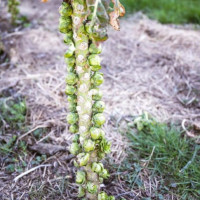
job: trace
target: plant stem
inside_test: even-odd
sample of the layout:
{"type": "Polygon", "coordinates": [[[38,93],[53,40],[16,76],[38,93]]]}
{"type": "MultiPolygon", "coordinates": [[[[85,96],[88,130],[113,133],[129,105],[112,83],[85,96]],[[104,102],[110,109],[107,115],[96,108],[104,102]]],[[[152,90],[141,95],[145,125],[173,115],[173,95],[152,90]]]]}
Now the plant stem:
{"type": "MultiPolygon", "coordinates": [[[[90,94],[91,84],[91,71],[90,67],[87,62],[89,54],[88,50],[89,46],[89,41],[88,34],[85,30],[84,24],[83,23],[86,18],[87,9],[86,5],[77,4],[78,1],[74,0],[72,3],[73,11],[72,22],[73,20],[73,30],[74,40],[76,51],[75,49],[76,63],[76,71],[79,77],[79,80],[77,84],[77,108],[79,119],[79,126],[80,142],[82,146],[85,140],[90,137],[89,130],[91,126],[92,116],[92,95],[90,94]],[[80,9],[83,5],[82,10],[80,9]]],[[[97,162],[97,155],[96,151],[91,153],[89,162],[84,168],[86,175],[87,182],[91,182],[95,184],[98,188],[98,192],[94,194],[89,193],[86,189],[86,198],[89,200],[95,200],[98,198],[97,196],[100,189],[99,184],[98,175],[92,171],[91,167],[91,163],[97,162]]]]}

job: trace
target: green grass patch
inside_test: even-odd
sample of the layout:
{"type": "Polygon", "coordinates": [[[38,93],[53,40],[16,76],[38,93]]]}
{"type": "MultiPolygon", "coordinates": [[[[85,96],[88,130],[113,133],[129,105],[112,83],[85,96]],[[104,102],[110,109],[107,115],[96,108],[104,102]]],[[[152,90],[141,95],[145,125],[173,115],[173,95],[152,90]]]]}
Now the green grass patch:
{"type": "Polygon", "coordinates": [[[162,23],[168,23],[179,24],[190,23],[199,24],[200,22],[200,1],[198,0],[120,0],[123,5],[125,6],[127,13],[131,13],[139,11],[141,11],[148,15],[151,18],[156,19],[162,23]]]}
{"type": "MultiPolygon", "coordinates": [[[[14,97],[10,96],[9,91],[8,94],[0,94],[0,157],[2,155],[1,154],[6,155],[15,153],[16,148],[15,143],[17,139],[17,134],[23,132],[26,128],[25,122],[26,120],[27,109],[25,101],[26,100],[22,97],[14,97]]],[[[22,140],[19,144],[19,149],[26,151],[23,149],[27,146],[26,145],[22,145],[22,140]]]]}
{"type": "Polygon", "coordinates": [[[0,127],[6,124],[8,126],[9,124],[10,128],[20,129],[23,124],[24,124],[26,116],[26,110],[27,110],[25,101],[23,98],[19,97],[14,99],[12,98],[11,98],[4,97],[0,98],[0,127]]]}
{"type": "Polygon", "coordinates": [[[47,183],[40,182],[40,180],[32,185],[31,189],[29,192],[29,199],[32,200],[42,200],[46,198],[47,199],[55,199],[59,200],[64,198],[65,192],[66,190],[70,190],[71,189],[68,180],[63,177],[62,179],[54,180],[54,184],[51,184],[51,185],[47,183]],[[56,181],[56,185],[55,183],[56,181]],[[54,186],[55,185],[57,186],[54,186]]]}
{"type": "Polygon", "coordinates": [[[144,187],[140,174],[143,173],[143,170],[148,170],[150,178],[158,177],[161,179],[159,188],[154,192],[157,199],[159,199],[166,194],[172,193],[182,200],[191,200],[198,199],[200,195],[200,145],[196,144],[192,139],[187,138],[183,132],[178,128],[172,125],[169,126],[165,124],[159,123],[152,119],[146,114],[134,120],[134,123],[130,124],[127,134],[130,144],[127,158],[120,166],[118,170],[131,188],[140,188],[142,191],[144,187]]]}

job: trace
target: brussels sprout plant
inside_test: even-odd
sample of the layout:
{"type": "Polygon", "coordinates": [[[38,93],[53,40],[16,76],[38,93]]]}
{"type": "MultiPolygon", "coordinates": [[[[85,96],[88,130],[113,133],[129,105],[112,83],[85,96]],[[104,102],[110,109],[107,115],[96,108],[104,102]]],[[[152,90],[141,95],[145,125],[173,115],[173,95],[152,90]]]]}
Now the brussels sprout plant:
{"type": "Polygon", "coordinates": [[[14,25],[16,25],[16,21],[18,17],[19,13],[19,9],[18,8],[19,4],[20,4],[18,0],[8,0],[8,11],[11,15],[11,23],[14,25]]]}
{"type": "Polygon", "coordinates": [[[101,43],[108,39],[107,32],[107,25],[110,24],[117,30],[119,30],[119,17],[124,15],[125,11],[119,0],[63,0],[59,10],[60,15],[59,24],[59,31],[64,34],[64,42],[68,47],[68,48],[64,55],[68,73],[66,79],[66,93],[68,97],[69,109],[70,112],[67,116],[67,121],[69,125],[69,131],[75,135],[69,151],[77,156],[74,165],[79,168],[76,177],[76,183],[79,184],[79,197],[83,198],[83,200],[113,200],[114,198],[101,191],[100,185],[104,179],[109,177],[109,174],[100,161],[106,154],[110,152],[110,148],[111,144],[105,139],[105,134],[102,127],[105,122],[105,118],[103,112],[106,104],[102,101],[102,93],[98,87],[104,82],[103,73],[99,72],[101,68],[101,60],[99,56],[102,50],[101,47],[101,43]]]}

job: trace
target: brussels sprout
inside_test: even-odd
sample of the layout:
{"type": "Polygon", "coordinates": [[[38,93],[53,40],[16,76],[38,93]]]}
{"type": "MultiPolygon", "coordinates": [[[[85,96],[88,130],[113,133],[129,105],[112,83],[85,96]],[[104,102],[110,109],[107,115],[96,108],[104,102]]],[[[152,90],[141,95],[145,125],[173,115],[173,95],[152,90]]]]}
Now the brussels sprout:
{"type": "Polygon", "coordinates": [[[77,134],[73,136],[72,142],[74,142],[78,143],[80,135],[79,137],[79,134],[77,134]]]}
{"type": "Polygon", "coordinates": [[[98,156],[101,160],[102,159],[105,157],[105,153],[103,152],[98,152],[98,156]]]}
{"type": "MultiPolygon", "coordinates": [[[[86,22],[85,29],[87,33],[92,34],[92,29],[91,22],[88,22],[87,24],[86,22]]],[[[92,16],[92,15],[91,14],[91,16],[92,16]]]]}
{"type": "Polygon", "coordinates": [[[75,159],[73,162],[74,166],[78,168],[79,166],[77,162],[76,161],[75,159]]]}
{"type": "Polygon", "coordinates": [[[106,153],[106,154],[110,152],[111,143],[106,140],[107,139],[102,139],[100,143],[100,148],[102,152],[106,153]]]}
{"type": "Polygon", "coordinates": [[[99,177],[99,182],[102,183],[103,183],[103,180],[105,180],[101,177],[99,177]]]}
{"type": "Polygon", "coordinates": [[[75,70],[75,67],[73,66],[67,65],[67,71],[68,73],[73,72],[74,74],[75,70]]]}
{"type": "Polygon", "coordinates": [[[100,54],[102,51],[101,45],[97,46],[96,44],[92,43],[89,48],[89,52],[92,54],[100,54]]]}
{"type": "Polygon", "coordinates": [[[110,153],[111,145],[110,141],[109,143],[108,141],[107,143],[104,147],[104,151],[106,154],[110,153]]]}
{"type": "Polygon", "coordinates": [[[96,72],[95,73],[92,77],[92,83],[96,86],[97,86],[101,85],[104,81],[104,79],[102,73],[96,72]]]}
{"type": "Polygon", "coordinates": [[[95,183],[89,182],[87,184],[87,188],[88,192],[92,194],[97,193],[97,185],[93,184],[95,183]]]}
{"type": "Polygon", "coordinates": [[[91,137],[93,140],[97,140],[101,138],[102,134],[102,130],[98,128],[94,127],[93,127],[91,128],[90,129],[90,133],[91,137]]]}
{"type": "Polygon", "coordinates": [[[99,28],[98,26],[94,26],[92,30],[92,33],[90,37],[97,42],[100,41],[104,41],[108,39],[107,31],[106,28],[99,28]]]}
{"type": "Polygon", "coordinates": [[[94,162],[93,164],[92,162],[92,168],[93,172],[99,173],[103,171],[101,170],[105,169],[103,168],[103,164],[102,163],[98,163],[94,162]]]}
{"type": "Polygon", "coordinates": [[[70,103],[68,106],[69,111],[72,112],[76,112],[77,110],[76,109],[76,105],[78,104],[74,104],[70,103]]]}
{"type": "Polygon", "coordinates": [[[73,33],[74,32],[70,31],[66,33],[64,37],[64,42],[67,44],[71,44],[73,39],[73,33]]]}
{"type": "Polygon", "coordinates": [[[77,75],[76,74],[71,72],[70,74],[69,72],[66,78],[66,83],[70,85],[73,85],[77,83],[78,79],[77,75]]]}
{"type": "Polygon", "coordinates": [[[74,155],[77,155],[79,153],[80,149],[80,148],[79,144],[74,142],[74,143],[71,144],[70,149],[70,153],[74,155]]]}
{"type": "Polygon", "coordinates": [[[73,11],[71,5],[67,4],[69,3],[63,2],[60,8],[59,7],[59,12],[61,16],[68,17],[72,15],[73,11]]]}
{"type": "Polygon", "coordinates": [[[65,16],[60,16],[59,21],[59,23],[65,22],[71,24],[71,28],[72,26],[72,18],[68,16],[67,17],[65,16]]]}
{"type": "Polygon", "coordinates": [[[94,71],[98,71],[102,68],[101,67],[100,65],[96,65],[94,66],[90,66],[91,70],[94,71]]]}
{"type": "Polygon", "coordinates": [[[93,89],[92,93],[93,91],[92,99],[96,101],[101,100],[103,95],[101,91],[100,92],[99,88],[97,88],[93,89]]]}
{"type": "Polygon", "coordinates": [[[108,200],[108,195],[104,192],[102,192],[98,194],[98,200],[108,200]]]}
{"type": "Polygon", "coordinates": [[[77,104],[75,103],[70,103],[69,101],[68,108],[70,112],[77,112],[77,104]]]}
{"type": "Polygon", "coordinates": [[[77,159],[79,166],[86,166],[88,162],[90,157],[89,153],[81,153],[77,155],[77,159]]]}
{"type": "Polygon", "coordinates": [[[69,48],[68,49],[65,53],[64,57],[67,58],[72,57],[75,51],[75,47],[73,42],[69,44],[69,48]]]}
{"type": "Polygon", "coordinates": [[[77,133],[79,129],[78,130],[78,125],[74,124],[72,125],[70,125],[69,130],[71,133],[77,133]]]}
{"type": "Polygon", "coordinates": [[[76,178],[76,183],[79,184],[83,184],[85,182],[86,178],[86,173],[82,171],[77,171],[76,178]]]}
{"type": "Polygon", "coordinates": [[[102,101],[96,101],[93,105],[92,110],[93,112],[98,113],[102,113],[104,111],[105,107],[105,103],[102,101]]]}
{"type": "Polygon", "coordinates": [[[76,113],[69,113],[67,116],[67,122],[70,124],[74,124],[78,122],[78,114],[76,113]]]}
{"type": "Polygon", "coordinates": [[[98,200],[115,200],[115,197],[113,196],[109,196],[104,192],[100,192],[102,193],[98,194],[98,200]]]}
{"type": "Polygon", "coordinates": [[[79,186],[78,192],[78,196],[79,198],[85,196],[85,191],[83,187],[79,186]]]}
{"type": "MultiPolygon", "coordinates": [[[[86,32],[84,24],[79,24],[79,27],[76,34],[77,34],[77,36],[83,40],[84,39],[88,40],[87,39],[87,36],[85,35],[86,36],[82,35],[87,33],[86,32]]],[[[80,15],[79,15],[76,17],[80,19],[80,15]]],[[[75,34],[74,38],[76,36],[75,34]]]]}
{"type": "Polygon", "coordinates": [[[98,113],[94,115],[93,118],[93,122],[96,127],[101,127],[105,122],[105,117],[102,113],[98,113]]]}
{"type": "Polygon", "coordinates": [[[99,173],[99,176],[105,179],[106,179],[110,176],[107,169],[102,169],[101,173],[99,173]]]}
{"type": "Polygon", "coordinates": [[[100,65],[101,60],[99,56],[100,55],[94,54],[90,55],[88,58],[90,66],[91,65],[96,66],[100,65]]]}
{"type": "Polygon", "coordinates": [[[65,61],[68,67],[69,66],[74,67],[76,60],[74,56],[73,57],[65,58],[65,61]]]}
{"type": "Polygon", "coordinates": [[[90,139],[86,139],[88,140],[85,140],[83,145],[85,152],[89,152],[94,150],[95,148],[95,142],[94,142],[90,139]]]}
{"type": "Polygon", "coordinates": [[[60,17],[59,22],[59,31],[62,33],[68,33],[72,28],[72,21],[71,17],[60,17]]]}
{"type": "Polygon", "coordinates": [[[76,93],[77,89],[73,86],[67,85],[66,88],[65,93],[68,95],[72,95],[76,93]]]}
{"type": "Polygon", "coordinates": [[[68,101],[68,102],[72,103],[76,103],[77,101],[77,96],[75,95],[68,95],[67,99],[68,101]]]}

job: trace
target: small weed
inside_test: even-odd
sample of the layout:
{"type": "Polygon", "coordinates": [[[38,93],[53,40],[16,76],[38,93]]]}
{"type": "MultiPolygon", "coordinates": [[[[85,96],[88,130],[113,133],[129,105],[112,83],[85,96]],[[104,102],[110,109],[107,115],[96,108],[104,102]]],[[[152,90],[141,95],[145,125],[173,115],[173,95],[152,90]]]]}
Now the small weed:
{"type": "Polygon", "coordinates": [[[32,165],[36,165],[36,166],[40,164],[47,159],[47,156],[46,155],[42,155],[40,156],[36,156],[35,159],[34,158],[31,162],[32,165]]]}
{"type": "Polygon", "coordinates": [[[33,135],[36,139],[40,139],[46,132],[47,131],[46,128],[40,128],[36,129],[33,133],[33,135]]]}
{"type": "Polygon", "coordinates": [[[25,100],[21,98],[12,99],[8,98],[1,98],[0,101],[0,127],[4,125],[6,122],[6,126],[8,126],[11,128],[16,129],[20,129],[23,125],[25,121],[26,117],[26,112],[27,110],[25,100]]]}
{"type": "Polygon", "coordinates": [[[131,188],[137,188],[144,189],[144,185],[140,175],[145,170],[147,170],[150,178],[157,177],[161,177],[160,186],[157,192],[155,190],[155,194],[159,200],[159,194],[160,196],[171,193],[178,195],[181,200],[194,200],[200,198],[200,145],[195,144],[193,140],[186,137],[180,129],[172,125],[168,126],[168,125],[157,122],[146,114],[145,114],[138,118],[131,124],[129,124],[129,131],[127,132],[127,136],[130,142],[130,150],[127,158],[121,165],[118,170],[131,188]],[[137,130],[133,128],[137,126],[137,130]]]}
{"type": "Polygon", "coordinates": [[[14,27],[17,26],[21,26],[25,28],[30,27],[31,25],[31,24],[27,17],[23,15],[20,14],[19,5],[20,5],[20,1],[16,0],[8,0],[8,12],[10,13],[11,17],[11,23],[14,27]]]}
{"type": "Polygon", "coordinates": [[[18,6],[20,5],[20,2],[16,0],[8,0],[8,11],[11,15],[11,21],[13,25],[16,25],[16,22],[18,18],[19,14],[19,10],[18,6]]]}
{"type": "Polygon", "coordinates": [[[27,145],[24,141],[20,141],[19,144],[18,148],[19,150],[20,151],[24,153],[25,155],[27,151],[27,145]]]}
{"type": "Polygon", "coordinates": [[[27,128],[25,124],[26,119],[27,109],[26,104],[24,98],[20,97],[14,97],[15,92],[13,89],[9,89],[5,91],[3,91],[0,95],[0,157],[2,158],[6,173],[20,172],[24,171],[25,168],[27,164],[25,160],[25,158],[28,154],[27,149],[27,144],[23,141],[16,142],[17,140],[17,136],[27,128]]]}
{"type": "Polygon", "coordinates": [[[0,149],[0,153],[5,154],[11,153],[12,151],[12,147],[13,147],[15,142],[17,138],[14,134],[11,139],[5,144],[2,144],[0,143],[1,144],[0,149]]]}

